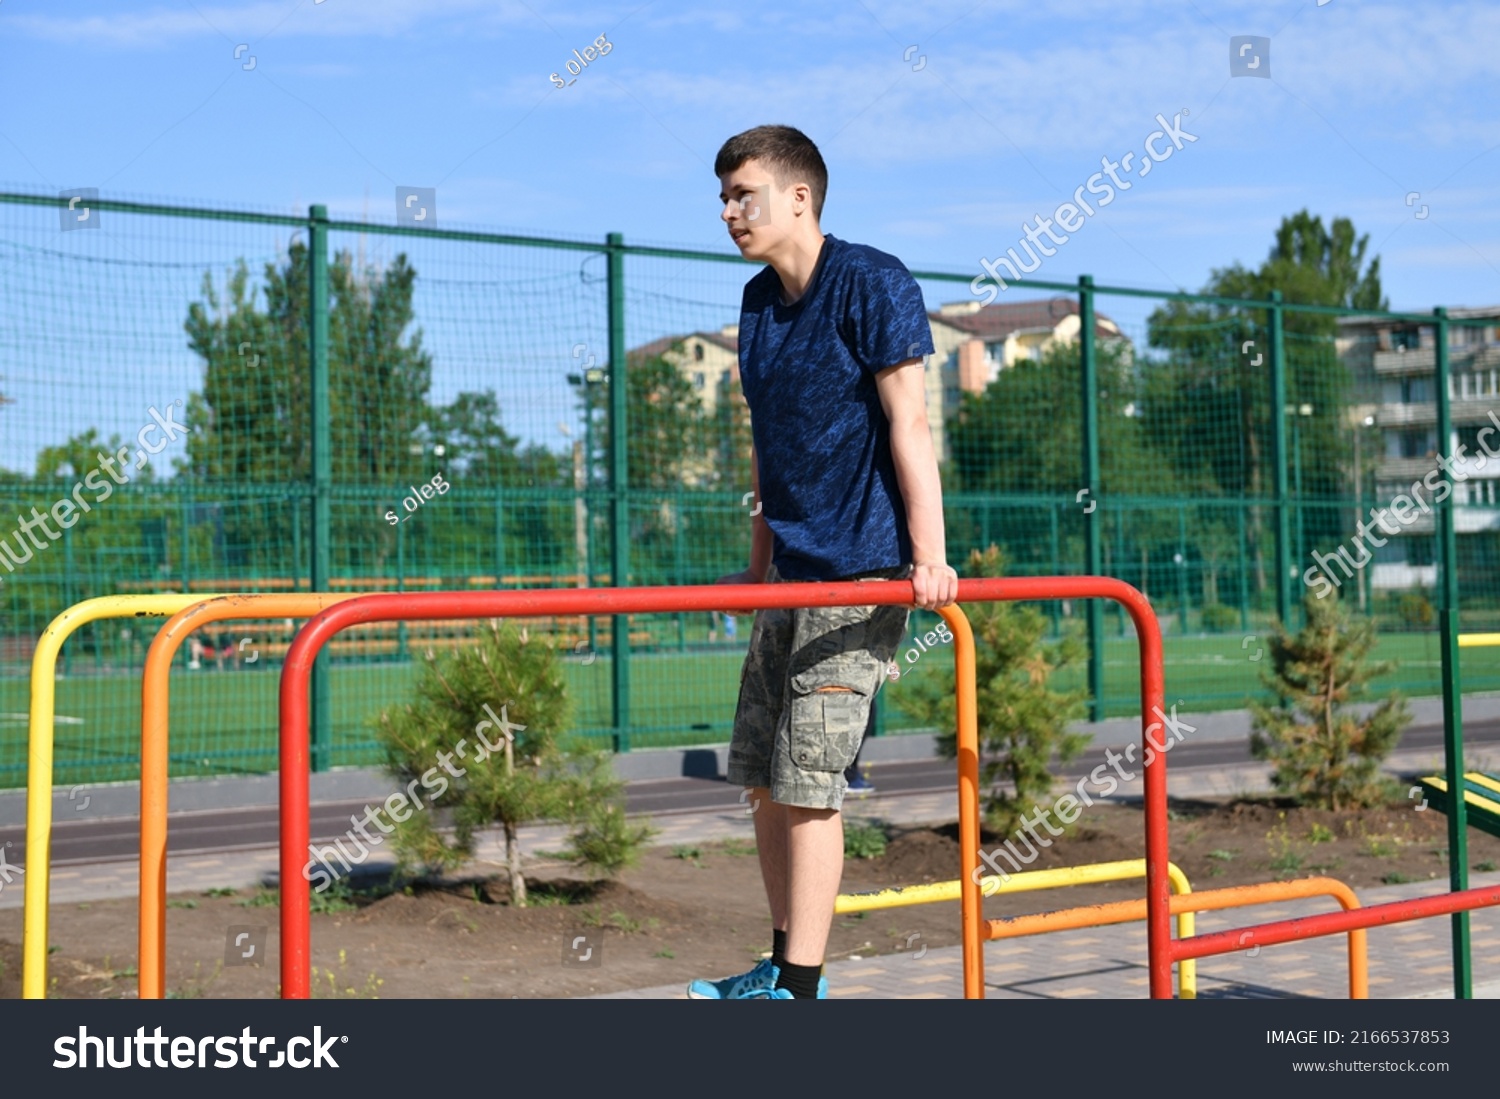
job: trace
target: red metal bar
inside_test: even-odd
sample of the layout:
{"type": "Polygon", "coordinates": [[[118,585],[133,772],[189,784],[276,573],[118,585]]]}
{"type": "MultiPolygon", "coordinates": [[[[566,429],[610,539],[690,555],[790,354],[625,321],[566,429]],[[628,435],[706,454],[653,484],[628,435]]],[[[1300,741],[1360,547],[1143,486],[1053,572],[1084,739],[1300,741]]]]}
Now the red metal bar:
{"type": "MultiPolygon", "coordinates": [[[[912,604],[911,582],[799,583],[479,592],[437,592],[372,595],[344,602],[308,621],[287,652],[280,684],[281,913],[282,997],[305,999],[310,995],[309,881],[304,875],[309,849],[308,684],[314,659],[325,644],[341,630],[361,623],[432,618],[456,619],[565,614],[615,614],[835,606],[912,604]]],[[[1121,603],[1132,617],[1140,640],[1143,732],[1148,732],[1163,703],[1162,645],[1158,623],[1145,595],[1124,582],[1103,577],[1039,577],[961,580],[957,602],[1109,598],[1121,603]]],[[[1171,996],[1170,916],[1165,798],[1165,752],[1158,752],[1145,771],[1148,926],[1152,996],[1171,996]],[[1166,974],[1159,988],[1158,972],[1166,974]]],[[[963,878],[967,882],[979,864],[976,849],[963,851],[963,878]]]]}
{"type": "Polygon", "coordinates": [[[1246,949],[1335,934],[1381,925],[1393,924],[1500,904],[1500,886],[1447,893],[1338,912],[1321,914],[1239,928],[1172,941],[1167,948],[1172,959],[1198,958],[1246,949]]]}

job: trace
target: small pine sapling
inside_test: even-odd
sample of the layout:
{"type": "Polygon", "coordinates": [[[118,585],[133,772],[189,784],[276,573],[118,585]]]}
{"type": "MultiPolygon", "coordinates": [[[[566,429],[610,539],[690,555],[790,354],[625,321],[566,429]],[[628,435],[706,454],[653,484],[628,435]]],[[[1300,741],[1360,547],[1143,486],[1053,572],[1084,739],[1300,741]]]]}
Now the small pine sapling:
{"type": "Polygon", "coordinates": [[[1293,637],[1278,623],[1269,643],[1270,664],[1260,678],[1279,700],[1275,704],[1252,700],[1252,755],[1272,762],[1274,787],[1308,805],[1335,810],[1379,804],[1391,794],[1391,784],[1380,777],[1381,763],[1397,745],[1412,717],[1403,697],[1395,690],[1361,719],[1351,708],[1367,695],[1370,681],[1393,670],[1394,663],[1368,660],[1377,638],[1373,620],[1350,614],[1339,599],[1321,599],[1310,595],[1305,599],[1306,625],[1293,637]]]}
{"type": "Polygon", "coordinates": [[[504,832],[512,902],[526,906],[526,884],[522,871],[518,827],[539,820],[562,820],[574,826],[571,841],[580,863],[609,875],[628,865],[652,830],[626,824],[620,803],[623,784],[613,775],[608,754],[562,740],[569,709],[561,663],[552,644],[494,619],[481,628],[477,643],[440,658],[429,649],[415,689],[416,701],[386,709],[374,720],[390,773],[405,786],[415,781],[429,794],[425,808],[396,823],[392,841],[401,872],[450,870],[472,857],[476,832],[498,823],[504,832]],[[440,829],[432,810],[449,809],[453,826],[451,837],[440,829]]]}

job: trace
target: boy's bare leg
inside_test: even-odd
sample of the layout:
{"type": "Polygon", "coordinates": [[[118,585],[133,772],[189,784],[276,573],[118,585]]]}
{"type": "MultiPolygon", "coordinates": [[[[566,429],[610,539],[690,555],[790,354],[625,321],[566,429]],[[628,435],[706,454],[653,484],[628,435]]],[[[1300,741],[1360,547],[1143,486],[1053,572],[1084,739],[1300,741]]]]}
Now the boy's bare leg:
{"type": "Polygon", "coordinates": [[[785,931],[788,926],[788,830],[787,807],[773,802],[768,788],[751,787],[747,800],[752,809],[758,857],[774,929],[785,931]]]}
{"type": "Polygon", "coordinates": [[[795,965],[822,966],[840,883],[844,858],[844,836],[840,810],[784,806],[783,810],[788,821],[787,864],[787,932],[786,962],[795,965]]]}

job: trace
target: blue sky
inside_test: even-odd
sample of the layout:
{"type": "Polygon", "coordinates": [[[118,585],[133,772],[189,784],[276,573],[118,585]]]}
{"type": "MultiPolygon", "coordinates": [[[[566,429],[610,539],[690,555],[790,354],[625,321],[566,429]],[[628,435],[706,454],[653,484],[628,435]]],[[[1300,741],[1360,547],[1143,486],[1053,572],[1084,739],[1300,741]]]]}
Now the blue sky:
{"type": "MultiPolygon", "coordinates": [[[[866,0],[707,5],[671,0],[571,4],[498,0],[304,0],[105,2],[2,0],[0,33],[0,184],[29,192],[96,186],[106,197],[157,198],[289,212],[323,201],[335,215],[393,222],[397,185],[436,186],[439,222],[593,239],[618,230],[629,240],[731,250],[718,216],[713,156],[727,136],[767,120],[794,124],[818,142],[831,172],[823,229],[895,253],[911,267],[980,273],[979,262],[1016,244],[1024,221],[1064,203],[1109,158],[1142,148],[1160,113],[1196,137],[1101,209],[1043,264],[1038,277],[1198,290],[1216,265],[1260,263],[1282,216],[1300,210],[1350,217],[1382,259],[1385,290],[1396,308],[1500,304],[1500,219],[1493,182],[1500,159],[1500,4],[1276,0],[1252,4],[1207,0],[913,3],[866,0]],[[1230,76],[1231,35],[1267,36],[1266,79],[1230,76]],[[603,33],[614,47],[559,90],[548,76],[603,33]]],[[[729,300],[746,273],[726,266],[711,298],[729,300]]],[[[69,249],[96,234],[69,233],[69,249]]]]}

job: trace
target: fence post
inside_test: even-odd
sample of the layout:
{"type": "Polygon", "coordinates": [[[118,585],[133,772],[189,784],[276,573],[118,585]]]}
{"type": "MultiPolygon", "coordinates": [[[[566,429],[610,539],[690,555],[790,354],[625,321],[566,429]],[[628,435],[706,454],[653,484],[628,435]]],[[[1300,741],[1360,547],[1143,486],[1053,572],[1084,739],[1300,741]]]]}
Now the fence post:
{"type": "MultiPolygon", "coordinates": [[[[609,329],[609,412],[611,511],[611,583],[615,588],[628,586],[629,524],[627,450],[627,368],[625,339],[623,234],[610,232],[607,236],[608,321],[609,329]]],[[[612,705],[615,751],[625,752],[630,750],[629,633],[629,615],[616,614],[612,618],[612,705]]]]}
{"type": "MultiPolygon", "coordinates": [[[[326,206],[317,203],[310,208],[308,231],[309,269],[309,357],[311,388],[310,400],[312,437],[311,454],[312,526],[310,544],[310,580],[312,592],[329,591],[331,555],[331,414],[329,384],[329,286],[327,262],[328,235],[326,206]]],[[[331,732],[331,703],[327,655],[320,652],[313,670],[311,693],[312,722],[308,751],[312,771],[328,770],[331,732]]]]}
{"type": "MultiPolygon", "coordinates": [[[[1442,479],[1449,489],[1444,501],[1437,505],[1438,559],[1441,579],[1440,612],[1441,663],[1444,704],[1444,747],[1448,802],[1447,820],[1449,851],[1450,888],[1457,892],[1468,888],[1467,831],[1461,713],[1462,703],[1458,646],[1459,610],[1455,518],[1455,490],[1451,464],[1453,453],[1447,311],[1441,307],[1434,310],[1438,450],[1442,479]]],[[[1472,999],[1472,974],[1468,911],[1452,912],[1452,930],[1454,993],[1455,999],[1472,999]]]]}
{"type": "Polygon", "coordinates": [[[1272,460],[1274,470],[1276,601],[1278,617],[1286,629],[1292,630],[1292,609],[1291,572],[1293,565],[1290,543],[1290,519],[1288,509],[1288,456],[1286,390],[1282,298],[1281,290],[1271,290],[1268,315],[1270,333],[1269,364],[1271,368],[1272,460]]]}
{"type": "MultiPolygon", "coordinates": [[[[1095,310],[1093,278],[1083,274],[1079,279],[1080,359],[1082,382],[1081,403],[1081,421],[1083,480],[1088,493],[1084,516],[1085,554],[1085,574],[1097,576],[1102,574],[1101,532],[1102,513],[1098,503],[1100,488],[1097,395],[1097,366],[1095,352],[1095,310]]],[[[1084,600],[1089,648],[1088,688],[1090,721],[1100,721],[1104,715],[1104,662],[1103,607],[1099,599],[1084,600]]]]}
{"type": "MultiPolygon", "coordinates": [[[[192,500],[192,493],[190,488],[179,496],[180,558],[179,569],[182,594],[191,594],[190,563],[192,500]]],[[[162,553],[169,557],[171,552],[170,545],[169,524],[164,516],[162,523],[162,553]]],[[[183,652],[183,665],[191,665],[190,652],[183,652]]]]}

